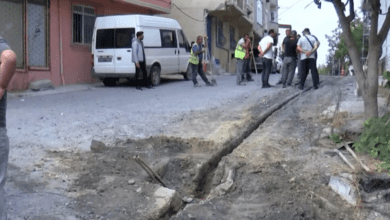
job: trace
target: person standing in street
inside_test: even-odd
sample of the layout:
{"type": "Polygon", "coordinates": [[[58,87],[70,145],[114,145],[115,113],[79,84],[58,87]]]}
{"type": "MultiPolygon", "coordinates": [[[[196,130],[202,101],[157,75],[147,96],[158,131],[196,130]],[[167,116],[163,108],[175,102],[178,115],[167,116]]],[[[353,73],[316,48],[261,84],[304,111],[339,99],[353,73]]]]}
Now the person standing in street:
{"type": "MultiPolygon", "coordinates": [[[[285,50],[285,46],[286,42],[290,40],[291,35],[291,31],[290,29],[286,29],[286,36],[283,40],[282,45],[282,63],[283,61],[282,66],[281,73],[285,72],[284,71],[284,66],[285,50]]],[[[282,82],[283,74],[280,78],[280,79],[277,84],[282,84],[282,82]]]]}
{"type": "Polygon", "coordinates": [[[144,38],[144,32],[140,31],[136,33],[136,37],[132,41],[132,59],[136,66],[136,72],[135,76],[136,84],[136,89],[138,90],[142,90],[141,85],[145,86],[147,88],[152,89],[153,87],[151,82],[148,78],[147,76],[146,65],[146,60],[143,42],[142,41],[144,38]],[[142,70],[143,76],[142,83],[139,79],[139,75],[142,70]]]}
{"type": "Polygon", "coordinates": [[[306,27],[302,33],[304,35],[299,39],[297,48],[301,53],[301,65],[300,72],[301,70],[300,77],[301,77],[299,89],[303,90],[304,86],[309,71],[310,69],[312,77],[313,83],[313,87],[315,90],[319,88],[319,76],[316,64],[316,52],[319,46],[319,42],[316,37],[312,36],[309,29],[307,28],[306,27]]]}
{"type": "Polygon", "coordinates": [[[245,86],[247,84],[243,83],[243,81],[245,78],[245,61],[246,51],[244,47],[245,45],[245,36],[239,40],[236,46],[235,53],[236,63],[237,75],[236,84],[241,86],[245,86]]]}
{"type": "MultiPolygon", "coordinates": [[[[198,35],[196,43],[192,45],[191,51],[191,55],[189,60],[190,66],[191,64],[192,80],[195,87],[200,87],[200,85],[197,80],[197,74],[198,72],[202,79],[206,84],[206,86],[213,86],[213,84],[209,82],[208,78],[205,75],[203,69],[202,62],[203,58],[203,54],[205,51],[202,44],[203,42],[203,37],[198,35]]],[[[207,41],[204,42],[207,43],[207,41]]]]}
{"type": "Polygon", "coordinates": [[[248,82],[253,81],[251,72],[250,63],[250,59],[252,54],[251,47],[252,45],[250,37],[249,39],[249,34],[245,34],[243,40],[244,38],[245,42],[243,48],[245,49],[244,66],[243,73],[244,71],[244,77],[248,82]]]}
{"type": "Polygon", "coordinates": [[[274,87],[269,84],[269,77],[271,72],[273,55],[272,46],[274,43],[274,38],[276,35],[275,31],[272,28],[269,32],[269,35],[265,36],[259,43],[258,49],[260,53],[259,56],[263,58],[263,65],[262,84],[262,88],[269,88],[274,87]]]}
{"type": "MultiPolygon", "coordinates": [[[[301,79],[300,75],[301,71],[300,70],[301,63],[300,65],[301,61],[301,54],[299,50],[297,50],[297,57],[298,55],[297,63],[297,67],[298,71],[297,76],[298,81],[300,82],[300,77],[301,79]]],[[[297,38],[298,42],[301,37],[300,33],[299,35],[298,33],[297,38]]]]}
{"type": "Polygon", "coordinates": [[[9,147],[9,140],[7,135],[6,124],[6,103],[7,93],[6,91],[10,81],[15,73],[16,63],[16,54],[11,50],[9,46],[4,39],[0,35],[0,220],[7,220],[6,205],[6,200],[4,187],[6,180],[6,174],[8,165],[9,147]]]}
{"type": "Polygon", "coordinates": [[[284,58],[283,65],[282,80],[283,88],[286,88],[286,86],[291,86],[292,82],[295,72],[297,61],[297,46],[298,40],[296,39],[297,33],[296,31],[292,31],[289,40],[284,42],[284,58]]]}

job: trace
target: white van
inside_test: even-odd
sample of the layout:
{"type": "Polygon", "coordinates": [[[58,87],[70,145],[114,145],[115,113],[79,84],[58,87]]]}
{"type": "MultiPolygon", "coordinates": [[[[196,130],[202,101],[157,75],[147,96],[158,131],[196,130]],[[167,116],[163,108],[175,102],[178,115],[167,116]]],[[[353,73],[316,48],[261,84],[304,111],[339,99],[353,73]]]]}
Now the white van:
{"type": "Polygon", "coordinates": [[[135,77],[136,67],[132,60],[132,40],[135,36],[136,31],[144,31],[144,42],[146,61],[146,69],[153,85],[156,86],[160,83],[161,75],[175,74],[179,73],[183,75],[186,80],[190,80],[189,62],[190,52],[191,48],[178,22],[173,19],[154,16],[140,15],[116,15],[112,16],[105,16],[96,18],[92,42],[92,55],[93,59],[92,76],[96,78],[100,78],[106,86],[115,86],[120,77],[129,79],[135,77]]]}

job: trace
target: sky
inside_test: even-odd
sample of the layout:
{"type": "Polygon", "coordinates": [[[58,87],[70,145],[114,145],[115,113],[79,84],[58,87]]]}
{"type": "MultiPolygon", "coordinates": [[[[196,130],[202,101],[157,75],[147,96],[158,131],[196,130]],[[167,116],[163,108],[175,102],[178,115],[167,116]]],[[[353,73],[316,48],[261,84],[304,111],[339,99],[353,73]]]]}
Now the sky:
{"type": "MultiPolygon", "coordinates": [[[[332,35],[332,31],[337,27],[337,23],[338,19],[335,9],[332,3],[327,2],[323,1],[321,9],[318,9],[317,5],[313,3],[312,4],[313,0],[279,0],[278,3],[279,7],[278,14],[279,24],[288,24],[292,25],[292,30],[296,30],[298,34],[302,34],[303,29],[308,28],[310,29],[311,33],[317,37],[321,44],[318,50],[318,65],[325,64],[326,60],[326,56],[328,52],[329,47],[325,35],[332,35]],[[308,4],[309,6],[305,8],[308,4]]],[[[285,36],[285,32],[284,29],[279,29],[280,34],[279,37],[278,42],[282,42],[285,36]]],[[[355,0],[355,10],[359,11],[360,6],[361,4],[361,0],[355,0]]]]}

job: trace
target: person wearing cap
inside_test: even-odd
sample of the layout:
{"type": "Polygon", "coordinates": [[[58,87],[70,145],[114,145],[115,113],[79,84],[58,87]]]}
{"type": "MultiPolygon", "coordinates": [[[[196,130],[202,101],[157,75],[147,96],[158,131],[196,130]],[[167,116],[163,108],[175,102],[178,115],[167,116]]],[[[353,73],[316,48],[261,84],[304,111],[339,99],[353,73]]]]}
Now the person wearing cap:
{"type": "Polygon", "coordinates": [[[0,219],[3,220],[7,219],[6,206],[6,199],[4,187],[6,180],[6,174],[8,165],[9,147],[9,140],[7,135],[6,124],[6,103],[7,93],[6,91],[10,81],[15,73],[16,63],[16,54],[12,51],[10,47],[2,36],[0,36],[0,219]]]}
{"type": "Polygon", "coordinates": [[[296,37],[297,36],[297,32],[296,31],[292,31],[290,35],[290,38],[286,41],[284,41],[284,43],[283,47],[285,56],[284,57],[283,65],[282,80],[283,88],[286,88],[286,84],[290,87],[294,76],[297,60],[297,45],[298,41],[296,37]]]}
{"type": "Polygon", "coordinates": [[[272,28],[269,32],[269,35],[268,35],[261,39],[259,43],[258,49],[260,53],[259,56],[263,58],[263,65],[262,84],[262,88],[269,88],[273,87],[269,84],[269,77],[271,72],[272,66],[273,55],[272,46],[274,43],[274,38],[276,35],[275,31],[272,28]]]}
{"type": "Polygon", "coordinates": [[[153,88],[152,84],[150,80],[147,76],[146,65],[146,61],[144,47],[142,40],[144,39],[144,32],[140,31],[136,33],[136,37],[132,40],[132,59],[136,66],[136,72],[135,76],[136,84],[136,89],[138,90],[142,90],[141,85],[145,86],[147,88],[151,89],[153,88]],[[139,79],[139,75],[142,70],[143,76],[143,80],[142,78],[143,84],[139,79]]]}
{"type": "Polygon", "coordinates": [[[304,35],[299,39],[297,48],[301,55],[300,82],[299,89],[303,90],[304,86],[309,71],[310,69],[312,77],[313,83],[313,88],[318,90],[319,86],[319,76],[316,64],[316,56],[315,54],[320,44],[317,38],[312,35],[311,34],[309,29],[307,28],[306,27],[302,33],[304,35]]]}

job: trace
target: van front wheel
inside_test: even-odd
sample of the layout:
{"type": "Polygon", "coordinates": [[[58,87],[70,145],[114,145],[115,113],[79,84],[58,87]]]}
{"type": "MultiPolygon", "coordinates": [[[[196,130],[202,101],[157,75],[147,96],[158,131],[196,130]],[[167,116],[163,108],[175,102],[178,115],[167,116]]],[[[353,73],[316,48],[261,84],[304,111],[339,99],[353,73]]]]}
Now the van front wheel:
{"type": "Polygon", "coordinates": [[[153,86],[158,86],[160,83],[161,79],[160,72],[161,72],[159,67],[157,66],[153,66],[151,69],[150,76],[150,80],[153,86]]]}
{"type": "Polygon", "coordinates": [[[115,78],[105,78],[103,80],[103,84],[106,86],[112,87],[117,85],[116,84],[117,79],[115,78]]]}

